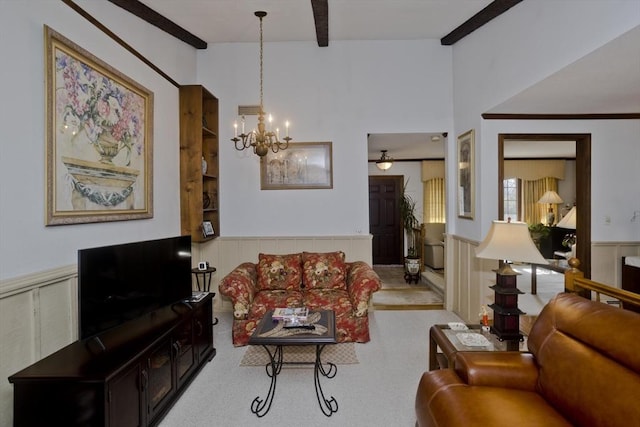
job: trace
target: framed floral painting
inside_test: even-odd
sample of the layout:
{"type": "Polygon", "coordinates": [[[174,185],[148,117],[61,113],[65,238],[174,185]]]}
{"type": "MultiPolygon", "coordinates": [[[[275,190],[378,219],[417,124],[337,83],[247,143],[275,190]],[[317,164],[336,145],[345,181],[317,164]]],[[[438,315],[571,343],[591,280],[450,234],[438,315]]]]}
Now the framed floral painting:
{"type": "Polygon", "coordinates": [[[46,138],[46,173],[47,181],[46,210],[46,225],[56,225],[151,218],[153,214],[152,197],[152,139],[153,93],[80,47],[49,27],[45,26],[46,102],[47,133],[46,138]]]}

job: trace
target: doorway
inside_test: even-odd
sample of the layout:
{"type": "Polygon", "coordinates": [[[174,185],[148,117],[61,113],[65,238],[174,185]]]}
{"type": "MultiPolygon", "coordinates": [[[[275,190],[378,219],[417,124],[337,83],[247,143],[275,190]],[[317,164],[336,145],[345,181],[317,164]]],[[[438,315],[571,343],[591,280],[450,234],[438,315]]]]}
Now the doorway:
{"type": "Polygon", "coordinates": [[[372,244],[372,257],[374,265],[403,265],[403,230],[399,215],[399,209],[398,205],[403,186],[403,176],[397,175],[369,176],[369,213],[370,233],[373,237],[372,244]]]}
{"type": "Polygon", "coordinates": [[[500,213],[504,212],[503,188],[504,172],[504,151],[505,141],[521,141],[524,145],[528,141],[546,141],[551,144],[555,141],[575,141],[576,163],[576,203],[577,209],[576,232],[576,256],[581,262],[579,267],[587,278],[591,278],[591,240],[590,236],[591,230],[591,134],[498,134],[498,208],[500,213]]]}

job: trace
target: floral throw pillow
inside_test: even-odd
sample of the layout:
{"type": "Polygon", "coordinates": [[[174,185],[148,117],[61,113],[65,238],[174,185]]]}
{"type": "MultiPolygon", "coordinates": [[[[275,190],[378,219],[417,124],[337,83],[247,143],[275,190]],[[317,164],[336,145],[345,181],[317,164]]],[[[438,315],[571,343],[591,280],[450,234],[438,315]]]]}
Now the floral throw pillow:
{"type": "Polygon", "coordinates": [[[301,254],[276,255],[264,254],[260,253],[258,267],[258,280],[257,287],[261,290],[269,289],[292,290],[299,290],[302,280],[302,267],[301,254]]]}
{"type": "Polygon", "coordinates": [[[303,252],[302,258],[303,264],[303,287],[307,289],[321,288],[324,289],[346,289],[346,273],[345,254],[341,251],[326,253],[317,253],[303,252]]]}

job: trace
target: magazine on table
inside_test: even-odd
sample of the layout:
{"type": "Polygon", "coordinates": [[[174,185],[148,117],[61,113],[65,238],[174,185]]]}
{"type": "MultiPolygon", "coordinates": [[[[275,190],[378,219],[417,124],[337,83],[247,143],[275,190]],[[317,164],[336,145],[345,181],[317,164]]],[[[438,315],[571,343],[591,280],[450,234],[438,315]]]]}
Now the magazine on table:
{"type": "Polygon", "coordinates": [[[307,319],[309,311],[307,307],[288,307],[284,308],[275,308],[271,318],[278,320],[292,320],[303,321],[307,319]]]}

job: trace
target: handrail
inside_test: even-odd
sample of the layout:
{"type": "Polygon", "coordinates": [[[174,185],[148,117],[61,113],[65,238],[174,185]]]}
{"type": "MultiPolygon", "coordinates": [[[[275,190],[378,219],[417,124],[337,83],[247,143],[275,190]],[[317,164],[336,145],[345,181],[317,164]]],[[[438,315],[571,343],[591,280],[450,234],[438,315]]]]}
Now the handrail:
{"type": "Polygon", "coordinates": [[[571,268],[565,272],[565,290],[568,292],[573,292],[589,298],[591,298],[591,292],[595,292],[595,300],[601,302],[601,295],[607,295],[620,301],[624,309],[626,303],[628,308],[636,308],[640,307],[640,294],[632,292],[584,278],[582,272],[577,268],[580,263],[576,258],[572,258],[568,261],[571,268]]]}

